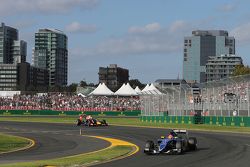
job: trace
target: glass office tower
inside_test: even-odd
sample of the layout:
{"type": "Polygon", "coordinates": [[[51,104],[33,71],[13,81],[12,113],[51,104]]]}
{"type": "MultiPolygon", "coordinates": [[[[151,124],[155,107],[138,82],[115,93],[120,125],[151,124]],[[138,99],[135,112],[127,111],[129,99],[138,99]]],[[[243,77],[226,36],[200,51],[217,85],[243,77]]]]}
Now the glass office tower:
{"type": "Polygon", "coordinates": [[[52,86],[65,86],[67,85],[68,63],[68,56],[67,41],[67,37],[62,31],[54,29],[40,29],[39,32],[35,33],[35,47],[33,51],[33,65],[36,67],[47,69],[49,73],[49,85],[52,86]]]}
{"type": "Polygon", "coordinates": [[[192,32],[192,36],[184,38],[184,48],[183,71],[183,79],[190,83],[199,82],[197,83],[205,82],[206,80],[206,64],[209,58],[209,57],[222,55],[223,54],[235,54],[235,41],[234,37],[230,37],[228,36],[228,32],[223,30],[207,30],[209,31],[203,30],[197,30],[192,32]]]}
{"type": "Polygon", "coordinates": [[[18,30],[14,28],[7,26],[6,27],[4,23],[1,23],[0,28],[0,64],[12,64],[13,62],[12,47],[15,40],[18,40],[18,30]]]}

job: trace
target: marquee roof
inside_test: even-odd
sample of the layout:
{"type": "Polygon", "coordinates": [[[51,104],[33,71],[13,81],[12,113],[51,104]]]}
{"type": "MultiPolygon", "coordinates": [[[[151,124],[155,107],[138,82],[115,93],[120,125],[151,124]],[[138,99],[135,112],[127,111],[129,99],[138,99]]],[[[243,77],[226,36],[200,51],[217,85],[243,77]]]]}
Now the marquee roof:
{"type": "Polygon", "coordinates": [[[128,82],[127,84],[123,84],[120,89],[119,89],[113,94],[120,96],[137,96],[138,94],[130,85],[128,82]]]}
{"type": "Polygon", "coordinates": [[[115,93],[111,91],[105,84],[106,83],[100,83],[96,89],[89,94],[90,95],[98,95],[109,96],[114,94],[115,93]]]}

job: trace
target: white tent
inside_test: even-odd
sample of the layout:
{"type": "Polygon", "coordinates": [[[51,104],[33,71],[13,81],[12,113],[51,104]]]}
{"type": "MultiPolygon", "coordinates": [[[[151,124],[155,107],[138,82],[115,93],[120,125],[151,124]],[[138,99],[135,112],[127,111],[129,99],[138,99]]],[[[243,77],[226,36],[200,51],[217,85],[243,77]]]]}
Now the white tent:
{"type": "Polygon", "coordinates": [[[144,95],[145,94],[151,94],[156,95],[160,95],[164,94],[162,93],[152,84],[149,86],[148,87],[145,91],[142,91],[144,95]]]}
{"type": "Polygon", "coordinates": [[[131,95],[138,95],[138,93],[131,87],[129,83],[127,83],[125,87],[129,92],[131,95]]]}
{"type": "Polygon", "coordinates": [[[109,96],[115,94],[104,84],[106,83],[100,83],[96,89],[89,94],[90,95],[98,95],[109,96]]]}
{"type": "Polygon", "coordinates": [[[82,98],[87,97],[81,93],[78,93],[77,95],[82,97],[84,97],[82,98]]]}
{"type": "Polygon", "coordinates": [[[149,84],[147,84],[141,92],[144,92],[148,90],[149,86],[149,84]]]}
{"type": "Polygon", "coordinates": [[[142,92],[138,86],[137,85],[135,89],[134,89],[137,94],[141,94],[141,92],[142,92]]]}
{"type": "Polygon", "coordinates": [[[131,87],[129,83],[125,84],[123,84],[114,94],[118,96],[137,96],[138,95],[135,90],[131,87]]]}

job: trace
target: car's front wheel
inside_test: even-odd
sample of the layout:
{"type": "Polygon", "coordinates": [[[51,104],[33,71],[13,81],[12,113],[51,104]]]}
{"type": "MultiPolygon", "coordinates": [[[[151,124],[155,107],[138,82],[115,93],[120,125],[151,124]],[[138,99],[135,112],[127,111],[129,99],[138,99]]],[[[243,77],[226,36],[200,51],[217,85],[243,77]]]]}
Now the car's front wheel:
{"type": "Polygon", "coordinates": [[[145,145],[144,152],[144,153],[149,154],[147,155],[153,154],[153,153],[155,149],[155,145],[153,141],[149,140],[148,140],[145,145]]]}
{"type": "Polygon", "coordinates": [[[192,150],[196,150],[197,148],[197,139],[194,137],[190,137],[188,140],[189,149],[192,150]]]}

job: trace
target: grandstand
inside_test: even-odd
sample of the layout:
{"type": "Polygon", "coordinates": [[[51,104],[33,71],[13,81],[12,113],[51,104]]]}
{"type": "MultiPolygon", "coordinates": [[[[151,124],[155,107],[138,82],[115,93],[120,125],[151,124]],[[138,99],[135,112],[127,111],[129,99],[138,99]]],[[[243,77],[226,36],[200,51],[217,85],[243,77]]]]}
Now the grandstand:
{"type": "Polygon", "coordinates": [[[193,87],[188,85],[184,83],[168,85],[169,86],[163,88],[161,84],[155,85],[165,94],[160,96],[156,95],[151,95],[147,97],[143,96],[142,105],[143,115],[148,116],[169,115],[176,116],[191,115],[198,114],[206,116],[250,116],[249,91],[250,81],[250,75],[245,75],[243,76],[232,77],[216,81],[206,82],[208,83],[197,84],[198,87],[193,87]],[[162,100],[162,104],[158,104],[159,100],[154,100],[158,98],[162,100]],[[164,106],[164,110],[163,110],[154,106],[164,106]]]}
{"type": "Polygon", "coordinates": [[[48,110],[69,111],[114,111],[135,110],[140,110],[140,106],[141,106],[140,102],[139,97],[119,97],[119,98],[112,96],[113,97],[101,96],[89,96],[85,97],[74,94],[52,93],[48,93],[41,95],[15,95],[12,97],[0,97],[0,109],[3,110],[45,110],[50,109],[48,110]]]}
{"type": "Polygon", "coordinates": [[[65,111],[113,111],[136,110],[142,110],[142,116],[161,116],[165,115],[176,116],[185,116],[199,114],[197,115],[212,116],[250,116],[250,106],[249,97],[250,99],[249,89],[250,75],[243,75],[245,76],[240,76],[228,78],[216,81],[199,84],[195,86],[190,86],[189,84],[181,82],[164,87],[158,84],[148,86],[142,90],[140,94],[135,96],[130,95],[128,96],[119,96],[114,93],[114,95],[108,96],[103,95],[101,96],[96,95],[80,96],[77,94],[49,93],[30,95],[17,94],[12,97],[0,97],[0,109],[5,110],[12,110],[16,109],[29,110],[42,110],[47,109],[65,111]]]}

